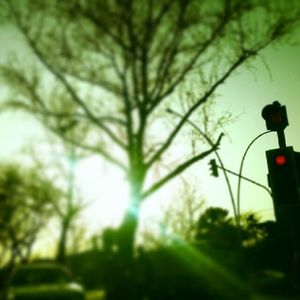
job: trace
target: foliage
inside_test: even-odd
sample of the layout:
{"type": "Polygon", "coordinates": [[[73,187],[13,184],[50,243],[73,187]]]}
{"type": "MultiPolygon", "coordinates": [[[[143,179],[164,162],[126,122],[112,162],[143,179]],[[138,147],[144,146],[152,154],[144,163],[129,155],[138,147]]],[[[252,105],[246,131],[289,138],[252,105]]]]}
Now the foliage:
{"type": "Polygon", "coordinates": [[[224,247],[227,243],[228,246],[232,245],[249,246],[256,243],[267,235],[267,232],[264,227],[260,224],[258,216],[254,213],[244,213],[241,217],[241,221],[240,226],[237,226],[233,218],[229,216],[229,211],[225,209],[218,207],[210,207],[201,215],[198,222],[197,231],[197,237],[198,241],[208,241],[212,244],[217,243],[221,243],[224,247]]]}
{"type": "Polygon", "coordinates": [[[271,221],[261,222],[255,213],[246,213],[241,216],[241,221],[240,226],[237,226],[233,218],[229,216],[229,212],[223,208],[215,207],[210,207],[201,215],[199,219],[195,245],[198,249],[208,254],[223,265],[246,278],[251,273],[266,269],[283,270],[285,262],[279,263],[280,252],[285,253],[291,250],[283,250],[290,247],[286,244],[283,246],[278,238],[277,229],[275,223],[271,221]]]}
{"type": "Polygon", "coordinates": [[[4,254],[9,256],[10,263],[13,263],[18,260],[26,261],[30,257],[32,247],[40,230],[45,227],[53,213],[53,211],[51,203],[56,202],[60,195],[60,191],[52,185],[50,181],[41,177],[37,169],[28,169],[16,164],[2,164],[0,167],[0,189],[1,193],[0,226],[1,243],[0,247],[4,258],[4,254]]]}
{"type": "Polygon", "coordinates": [[[219,246],[232,246],[232,244],[237,244],[238,233],[237,229],[229,216],[229,212],[223,208],[215,207],[211,207],[206,210],[200,217],[198,223],[196,238],[199,242],[204,241],[208,242],[212,245],[219,246]]]}

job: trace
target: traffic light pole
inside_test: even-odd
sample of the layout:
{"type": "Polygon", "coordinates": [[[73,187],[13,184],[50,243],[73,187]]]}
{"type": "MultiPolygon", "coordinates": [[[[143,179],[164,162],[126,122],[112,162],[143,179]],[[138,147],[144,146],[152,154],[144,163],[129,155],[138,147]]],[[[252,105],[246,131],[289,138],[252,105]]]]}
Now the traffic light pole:
{"type": "MultiPolygon", "coordinates": [[[[233,192],[229,178],[225,170],[223,162],[220,155],[217,150],[214,151],[217,158],[218,162],[222,168],[224,177],[227,185],[233,210],[234,216],[236,223],[237,225],[239,217],[237,211],[235,202],[233,192]]],[[[187,119],[186,122],[196,129],[204,138],[210,146],[214,145],[213,141],[209,138],[209,136],[202,131],[199,127],[194,124],[191,120],[187,119]]],[[[176,116],[182,119],[184,117],[180,114],[171,109],[167,109],[167,112],[176,116]]]]}
{"type": "Polygon", "coordinates": [[[216,165],[216,167],[221,169],[227,172],[240,178],[241,179],[245,180],[262,188],[267,191],[269,195],[270,195],[272,199],[273,198],[272,193],[266,186],[255,181],[251,179],[241,175],[235,172],[223,167],[216,165]]]}
{"type": "Polygon", "coordinates": [[[265,120],[267,129],[277,133],[279,148],[266,151],[269,172],[268,177],[269,185],[272,191],[276,220],[278,227],[278,244],[283,246],[282,250],[286,253],[281,253],[279,258],[287,270],[287,274],[290,281],[290,288],[300,291],[300,223],[299,219],[300,213],[300,195],[299,191],[300,185],[300,166],[297,152],[294,151],[292,147],[287,147],[285,138],[284,129],[289,125],[287,116],[286,107],[281,105],[277,100],[271,104],[264,107],[262,111],[262,116],[265,120]],[[286,261],[282,260],[286,256],[286,261]]]}
{"type": "Polygon", "coordinates": [[[286,141],[285,137],[284,130],[279,130],[277,131],[278,143],[280,148],[286,148],[286,141]]]}
{"type": "MultiPolygon", "coordinates": [[[[255,137],[250,143],[247,147],[244,153],[241,161],[238,175],[239,177],[237,185],[237,208],[238,214],[240,217],[240,213],[241,199],[240,197],[241,193],[241,183],[243,167],[246,156],[249,150],[254,143],[261,137],[266,134],[270,133],[271,131],[268,130],[268,131],[262,133],[255,137]]],[[[240,220],[239,221],[240,223],[240,220]]]]}

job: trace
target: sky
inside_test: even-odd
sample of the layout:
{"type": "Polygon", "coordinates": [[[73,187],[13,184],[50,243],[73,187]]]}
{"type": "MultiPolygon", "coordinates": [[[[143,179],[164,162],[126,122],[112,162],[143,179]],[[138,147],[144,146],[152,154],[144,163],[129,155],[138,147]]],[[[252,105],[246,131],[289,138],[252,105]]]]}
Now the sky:
{"type": "MultiPolygon", "coordinates": [[[[299,119],[300,107],[299,94],[300,88],[299,84],[300,74],[300,62],[299,58],[300,46],[283,45],[276,50],[269,48],[262,53],[268,66],[269,72],[259,58],[254,65],[254,74],[244,69],[240,70],[239,74],[229,80],[223,90],[223,97],[222,105],[228,105],[236,115],[240,113],[238,121],[227,129],[231,140],[221,146],[221,153],[224,158],[226,166],[234,170],[238,170],[244,152],[249,143],[258,135],[266,130],[265,123],[261,116],[261,111],[263,107],[277,100],[287,108],[287,112],[290,125],[285,129],[287,144],[289,146],[293,146],[295,151],[300,151],[300,142],[299,135],[300,117],[299,119]],[[269,70],[271,74],[270,78],[269,70]]],[[[267,186],[267,167],[265,155],[266,150],[279,147],[276,133],[271,133],[262,137],[254,143],[247,155],[244,166],[243,175],[253,179],[267,186]]],[[[266,191],[254,185],[244,182],[242,183],[241,202],[242,210],[250,210],[259,212],[265,217],[271,218],[273,214],[272,200],[266,191]]]]}
{"type": "MultiPolygon", "coordinates": [[[[300,120],[300,61],[299,57],[300,45],[280,45],[276,49],[268,48],[261,53],[264,59],[258,58],[254,61],[252,71],[243,66],[220,89],[216,108],[219,112],[230,111],[238,120],[226,127],[227,136],[223,139],[219,152],[227,169],[237,172],[244,152],[249,143],[258,135],[266,130],[265,123],[261,116],[261,111],[264,106],[276,100],[287,107],[289,125],[285,131],[288,145],[293,146],[296,151],[300,151],[300,140],[299,136],[300,120]]],[[[84,213],[83,222],[89,222],[94,229],[109,225],[117,226],[126,204],[126,183],[122,175],[98,158],[93,157],[77,163],[76,168],[76,181],[88,194],[87,199],[91,203],[84,213]],[[113,189],[115,201],[111,200],[113,189]]],[[[21,148],[30,143],[38,143],[44,132],[33,118],[20,114],[0,112],[0,160],[9,161],[12,157],[24,159],[24,155],[20,155],[21,148]]],[[[222,174],[217,178],[211,176],[208,164],[209,157],[190,168],[185,174],[192,184],[197,186],[199,190],[206,200],[206,206],[220,206],[231,210],[229,194],[222,174]]],[[[262,137],[254,143],[246,158],[242,174],[267,186],[267,167],[265,155],[266,150],[278,147],[276,133],[271,133],[262,137]]],[[[256,212],[264,219],[274,219],[272,200],[266,191],[261,188],[247,182],[242,182],[241,197],[241,210],[256,212]]],[[[174,200],[178,191],[175,186],[179,182],[175,180],[156,194],[143,205],[142,218],[150,224],[159,215],[160,207],[167,205],[167,200],[162,203],[160,199],[174,200]]],[[[5,55],[11,51],[18,50],[18,44],[15,36],[5,28],[0,28],[0,62],[4,60],[5,55]]],[[[5,86],[0,86],[0,102],[5,96],[5,86]]],[[[237,178],[230,177],[235,195],[237,178]]],[[[300,41],[295,33],[295,40],[300,41]]]]}

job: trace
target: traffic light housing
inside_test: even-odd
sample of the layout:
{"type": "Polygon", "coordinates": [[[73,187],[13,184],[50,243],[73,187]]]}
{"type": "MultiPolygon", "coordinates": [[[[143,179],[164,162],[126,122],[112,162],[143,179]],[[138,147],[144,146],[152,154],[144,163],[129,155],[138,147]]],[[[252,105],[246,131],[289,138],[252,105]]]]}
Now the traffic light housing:
{"type": "Polygon", "coordinates": [[[216,161],[217,160],[213,159],[211,161],[210,159],[209,166],[210,164],[211,175],[215,177],[218,177],[219,175],[218,171],[218,167],[216,163],[216,161]]]}
{"type": "Polygon", "coordinates": [[[295,153],[292,147],[288,147],[283,149],[275,149],[266,151],[267,160],[269,172],[269,184],[272,190],[274,199],[276,205],[284,205],[300,203],[299,184],[298,171],[296,167],[296,160],[295,153]]]}
{"type": "Polygon", "coordinates": [[[268,105],[263,108],[262,112],[262,116],[265,120],[267,129],[273,131],[282,131],[289,125],[287,116],[286,107],[281,105],[278,101],[276,101],[272,104],[268,105]]]}
{"type": "Polygon", "coordinates": [[[300,153],[293,151],[293,147],[287,147],[285,148],[274,149],[266,151],[267,163],[269,172],[268,177],[269,185],[272,191],[274,205],[276,218],[279,223],[284,226],[288,225],[300,227],[299,219],[300,220],[298,215],[300,207],[300,184],[299,180],[300,176],[300,153]]]}

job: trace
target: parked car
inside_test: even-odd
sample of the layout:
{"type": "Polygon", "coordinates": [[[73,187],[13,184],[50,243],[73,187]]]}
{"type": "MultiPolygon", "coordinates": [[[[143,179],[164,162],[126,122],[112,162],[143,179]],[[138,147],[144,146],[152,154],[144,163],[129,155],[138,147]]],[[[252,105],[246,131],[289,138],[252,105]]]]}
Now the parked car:
{"type": "Polygon", "coordinates": [[[30,264],[17,266],[15,270],[12,273],[9,283],[7,298],[9,300],[36,300],[34,299],[45,300],[51,299],[60,300],[62,299],[67,300],[85,300],[85,293],[84,289],[80,284],[73,281],[68,270],[59,264],[49,263],[32,263],[30,264]]]}

